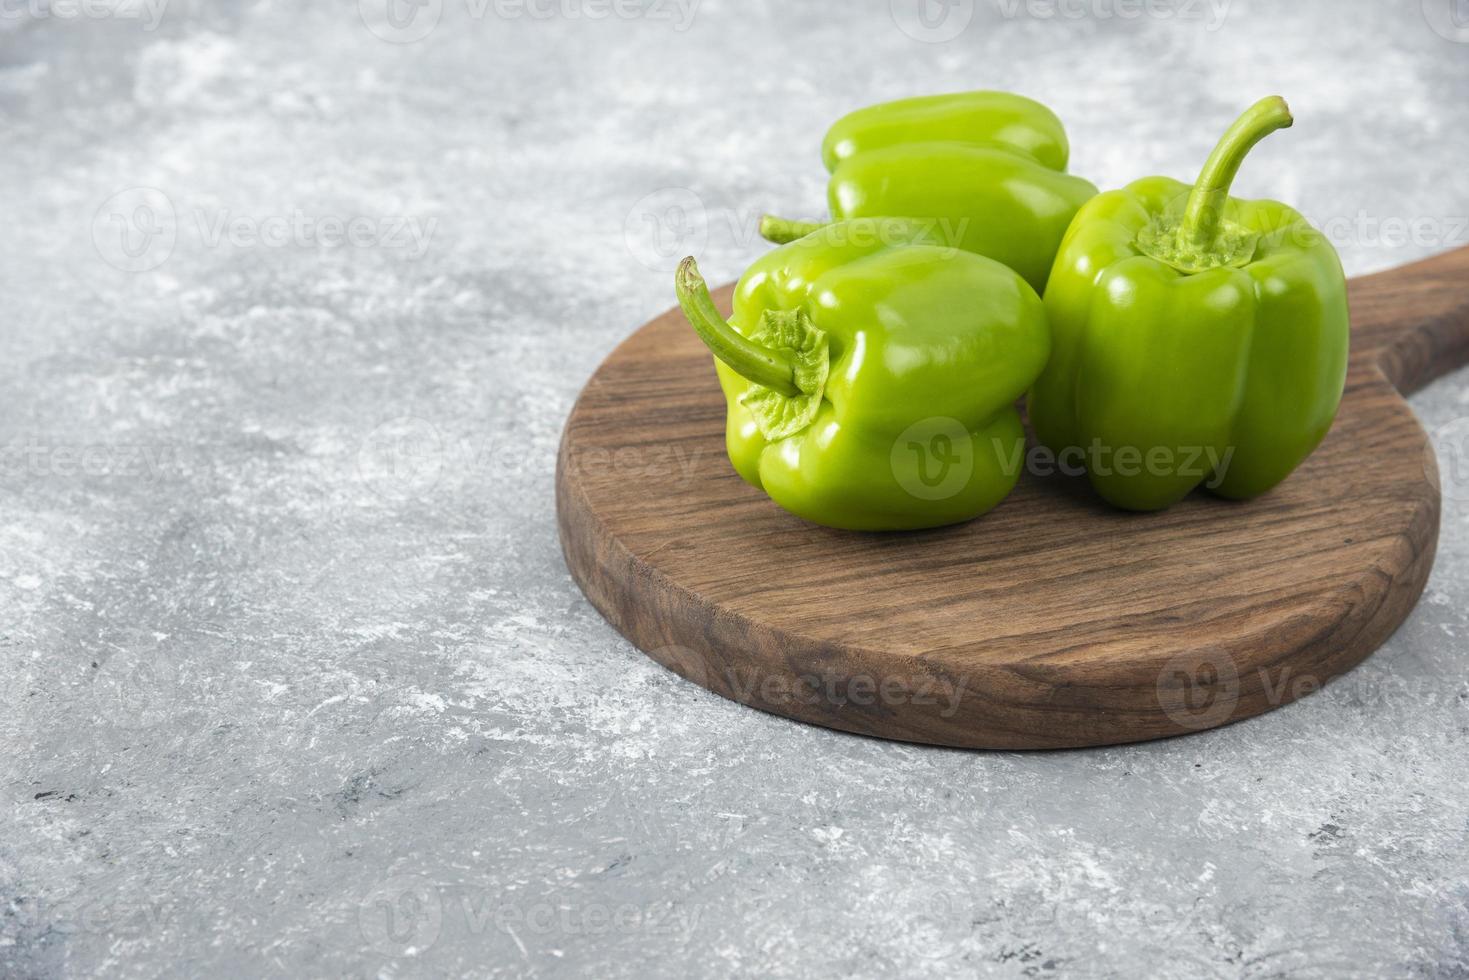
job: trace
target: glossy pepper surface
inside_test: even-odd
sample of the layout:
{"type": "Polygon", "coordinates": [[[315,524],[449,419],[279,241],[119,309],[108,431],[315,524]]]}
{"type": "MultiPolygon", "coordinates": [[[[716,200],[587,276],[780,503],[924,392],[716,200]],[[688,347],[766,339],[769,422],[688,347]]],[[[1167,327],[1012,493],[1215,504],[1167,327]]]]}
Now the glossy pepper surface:
{"type": "Polygon", "coordinates": [[[1152,510],[1167,508],[1201,484],[1221,496],[1246,500],[1277,486],[1315,450],[1330,429],[1343,393],[1350,338],[1344,273],[1334,247],[1297,212],[1277,202],[1231,199],[1227,191],[1245,155],[1262,137],[1293,122],[1284,100],[1269,97],[1248,110],[1223,137],[1193,187],[1163,177],[1148,178],[1095,198],[1080,211],[1062,246],[1044,298],[1053,335],[1053,356],[1029,397],[1029,414],[1039,440],[1064,460],[1087,469],[1090,482],[1106,500],[1125,509],[1152,510]]]}
{"type": "MultiPolygon", "coordinates": [[[[1077,209],[1098,191],[1089,181],[1065,174],[1069,150],[1061,120],[1041,103],[1011,93],[982,91],[907,99],[860,109],[836,122],[823,140],[823,159],[831,175],[828,188],[829,209],[834,219],[892,216],[922,218],[941,224],[945,236],[965,249],[998,260],[1020,273],[1038,292],[1043,290],[1059,244],[1077,209]]],[[[809,232],[820,225],[768,217],[762,224],[762,235],[784,243],[809,232]]]]}
{"type": "Polygon", "coordinates": [[[766,254],[747,271],[737,287],[732,321],[719,315],[691,257],[679,267],[678,298],[692,326],[712,351],[727,404],[727,450],[737,473],[790,512],[815,523],[851,530],[900,530],[946,525],[972,519],[1000,503],[1018,480],[1025,433],[1014,404],[1039,374],[1050,349],[1041,299],[1014,271],[990,259],[948,246],[921,223],[888,220],[839,223],[766,254]]]}

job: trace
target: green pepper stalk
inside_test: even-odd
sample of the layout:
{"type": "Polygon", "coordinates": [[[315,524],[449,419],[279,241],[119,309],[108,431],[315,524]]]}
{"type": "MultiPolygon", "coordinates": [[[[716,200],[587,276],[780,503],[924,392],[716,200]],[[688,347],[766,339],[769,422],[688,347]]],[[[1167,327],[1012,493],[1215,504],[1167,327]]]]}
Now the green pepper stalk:
{"type": "Polygon", "coordinates": [[[719,313],[694,258],[690,256],[681,261],[676,274],[676,295],[688,321],[716,357],[750,382],[793,396],[801,393],[794,380],[794,367],[791,359],[781,352],[754,343],[735,331],[719,313]]]}
{"type": "Polygon", "coordinates": [[[808,428],[820,410],[830,369],[830,350],[827,335],[816,328],[803,310],[764,309],[748,338],[721,317],[692,256],[682,260],[675,276],[676,294],[690,324],[717,359],[750,386],[742,401],[767,439],[782,439],[808,428]]]}
{"type": "Polygon", "coordinates": [[[1225,203],[1234,180],[1248,152],[1265,137],[1278,130],[1292,126],[1294,121],[1286,101],[1278,96],[1269,96],[1261,100],[1249,109],[1228,129],[1207,160],[1190,195],[1179,233],[1181,242],[1201,251],[1211,251],[1218,237],[1225,203]]]}
{"type": "Polygon", "coordinates": [[[821,223],[787,219],[772,215],[765,215],[760,219],[759,234],[766,240],[775,244],[786,244],[816,232],[828,225],[821,223]]]}
{"type": "Polygon", "coordinates": [[[1224,211],[1232,184],[1246,156],[1252,148],[1272,132],[1292,126],[1294,120],[1284,99],[1278,96],[1263,98],[1240,116],[1226,132],[1210,155],[1189,195],[1181,220],[1165,217],[1140,237],[1139,244],[1143,252],[1184,272],[1192,273],[1223,266],[1239,266],[1248,262],[1254,254],[1259,235],[1224,220],[1224,211]]]}

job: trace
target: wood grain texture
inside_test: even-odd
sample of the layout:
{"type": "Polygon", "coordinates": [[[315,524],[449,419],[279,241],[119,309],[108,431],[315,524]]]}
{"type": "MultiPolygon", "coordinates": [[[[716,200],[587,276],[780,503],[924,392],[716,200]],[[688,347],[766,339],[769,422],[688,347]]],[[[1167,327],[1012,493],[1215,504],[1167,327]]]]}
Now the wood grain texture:
{"type": "MultiPolygon", "coordinates": [[[[724,405],[708,354],[674,309],[650,322],[615,350],[587,385],[567,423],[558,461],[557,508],[563,549],[573,577],[611,624],[654,659],[723,696],[798,720],[879,737],[980,748],[1054,748],[1129,742],[1203,730],[1285,705],[1359,663],[1392,635],[1419,598],[1432,566],[1441,518],[1438,472],[1429,438],[1400,395],[1469,360],[1469,248],[1351,283],[1354,347],[1346,394],[1335,428],[1321,448],[1282,488],[1244,505],[1196,494],[1166,514],[1138,515],[1111,510],[1081,480],[1027,475],[997,510],[967,525],[932,531],[882,535],[826,530],[788,515],[735,475],[724,453],[724,405]]],[[[728,310],[729,287],[715,297],[728,310]]]]}

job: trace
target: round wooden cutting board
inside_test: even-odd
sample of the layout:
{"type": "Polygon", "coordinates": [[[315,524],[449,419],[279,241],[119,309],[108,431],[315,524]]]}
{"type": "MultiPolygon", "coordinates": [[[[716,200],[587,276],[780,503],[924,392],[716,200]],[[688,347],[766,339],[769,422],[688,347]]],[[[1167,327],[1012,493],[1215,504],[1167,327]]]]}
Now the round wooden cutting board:
{"type": "MultiPolygon", "coordinates": [[[[1139,515],[1114,511],[1093,496],[1083,479],[1025,475],[1013,495],[991,513],[966,525],[925,532],[878,534],[833,531],[790,516],[735,474],[724,451],[725,408],[709,355],[676,309],[653,320],[616,349],[588,383],[566,425],[557,468],[558,519],[567,566],[590,600],[625,637],[672,670],[728,698],[802,721],[884,738],[982,748],[1055,748],[1138,741],[1210,728],[1285,705],[1359,663],[1390,636],[1417,602],[1432,567],[1440,519],[1438,470],[1430,440],[1401,396],[1469,359],[1469,248],[1351,283],[1354,349],[1347,390],[1336,425],[1321,449],[1282,487],[1253,503],[1229,503],[1199,493],[1165,514],[1139,515]]],[[[730,289],[716,297],[727,312],[730,289]]]]}

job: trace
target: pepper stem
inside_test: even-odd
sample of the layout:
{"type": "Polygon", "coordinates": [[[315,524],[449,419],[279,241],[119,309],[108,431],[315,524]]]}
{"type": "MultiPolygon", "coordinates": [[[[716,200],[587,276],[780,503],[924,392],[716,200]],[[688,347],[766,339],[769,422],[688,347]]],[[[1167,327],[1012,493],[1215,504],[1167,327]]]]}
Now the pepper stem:
{"type": "Polygon", "coordinates": [[[762,237],[775,244],[786,244],[804,237],[823,228],[825,224],[787,219],[772,215],[765,215],[760,219],[759,232],[762,237]]]}
{"type": "Polygon", "coordinates": [[[676,275],[676,290],[679,302],[689,322],[704,343],[717,358],[749,381],[789,396],[801,395],[801,391],[795,382],[795,367],[792,361],[780,353],[755,343],[738,333],[717,310],[706,282],[700,274],[694,257],[687,257],[680,263],[676,275]]]}
{"type": "Polygon", "coordinates": [[[1285,99],[1271,95],[1259,101],[1238,118],[1221,139],[1206,162],[1188,199],[1178,236],[1179,245],[1195,254],[1212,252],[1219,236],[1224,208],[1233,182],[1245,157],[1254,146],[1271,133],[1292,126],[1293,119],[1285,99]]]}

